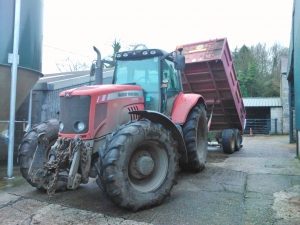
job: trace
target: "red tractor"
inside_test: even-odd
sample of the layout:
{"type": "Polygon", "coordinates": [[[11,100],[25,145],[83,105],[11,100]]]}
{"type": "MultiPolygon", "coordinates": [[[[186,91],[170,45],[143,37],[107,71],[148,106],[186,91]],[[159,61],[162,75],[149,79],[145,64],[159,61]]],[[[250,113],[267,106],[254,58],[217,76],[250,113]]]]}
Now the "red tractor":
{"type": "MultiPolygon", "coordinates": [[[[90,177],[95,178],[104,194],[119,206],[135,210],[146,208],[159,204],[170,192],[176,181],[179,168],[183,168],[197,173],[204,169],[207,155],[207,128],[206,105],[204,98],[198,94],[184,94],[183,91],[180,71],[185,68],[185,58],[181,53],[182,47],[173,52],[168,53],[158,49],[135,50],[117,53],[112,84],[87,86],[60,92],[60,120],[50,120],[35,126],[24,137],[19,149],[18,159],[23,177],[35,188],[47,190],[50,195],[57,190],[76,189],[81,183],[86,184],[90,177]]],[[[96,70],[96,81],[101,79],[101,56],[99,51],[95,48],[98,55],[97,65],[93,67],[92,71],[96,70]]]]}

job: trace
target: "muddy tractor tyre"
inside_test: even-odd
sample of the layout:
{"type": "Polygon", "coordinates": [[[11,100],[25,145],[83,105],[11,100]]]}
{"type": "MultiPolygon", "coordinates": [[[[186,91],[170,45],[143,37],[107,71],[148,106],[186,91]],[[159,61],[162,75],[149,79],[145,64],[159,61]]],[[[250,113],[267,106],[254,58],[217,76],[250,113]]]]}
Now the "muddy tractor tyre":
{"type": "Polygon", "coordinates": [[[183,127],[183,133],[184,139],[187,149],[188,160],[188,164],[180,165],[185,169],[195,172],[201,172],[205,168],[205,164],[207,156],[207,132],[208,132],[206,116],[206,110],[204,104],[196,104],[191,110],[183,127]]]}
{"type": "Polygon", "coordinates": [[[241,139],[242,141],[241,135],[238,129],[233,129],[235,142],[235,146],[234,149],[235,151],[239,151],[240,149],[241,143],[241,139]]]}
{"type": "Polygon", "coordinates": [[[177,148],[177,143],[172,137],[171,133],[160,124],[153,123],[147,120],[142,120],[128,123],[118,128],[117,130],[107,137],[106,142],[100,151],[102,152],[99,161],[101,170],[101,174],[100,178],[103,190],[106,196],[110,198],[114,203],[122,207],[136,211],[143,208],[148,208],[160,204],[163,199],[168,196],[173,186],[176,182],[177,174],[179,170],[177,148]]]}
{"type": "Polygon", "coordinates": [[[234,131],[231,129],[224,129],[222,133],[222,142],[223,152],[226,154],[230,154],[234,153],[235,149],[235,144],[236,146],[234,131]]]}
{"type": "Polygon", "coordinates": [[[46,137],[49,143],[46,147],[44,151],[44,159],[40,159],[45,162],[48,161],[49,154],[51,147],[56,141],[58,137],[59,125],[59,121],[55,119],[50,120],[46,121],[34,126],[30,131],[25,134],[21,143],[19,146],[18,151],[18,162],[22,176],[26,179],[28,183],[35,187],[37,186],[36,184],[32,183],[29,177],[28,172],[29,169],[36,149],[38,144],[38,138],[40,134],[45,133],[45,137],[46,137]]]}

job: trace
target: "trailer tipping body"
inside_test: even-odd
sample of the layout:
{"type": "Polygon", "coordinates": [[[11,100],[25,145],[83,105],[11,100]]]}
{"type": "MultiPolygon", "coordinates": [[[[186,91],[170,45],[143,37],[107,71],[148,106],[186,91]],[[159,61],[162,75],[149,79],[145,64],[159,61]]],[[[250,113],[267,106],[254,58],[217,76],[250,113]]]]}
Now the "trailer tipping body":
{"type": "Polygon", "coordinates": [[[205,41],[183,45],[183,51],[182,53],[185,57],[186,65],[185,69],[181,74],[183,89],[184,93],[194,93],[201,94],[205,99],[207,106],[207,115],[210,115],[213,105],[214,105],[212,122],[211,123],[211,130],[219,130],[236,128],[240,130],[242,135],[243,131],[246,113],[236,73],[229,48],[228,43],[226,38],[205,41]]]}

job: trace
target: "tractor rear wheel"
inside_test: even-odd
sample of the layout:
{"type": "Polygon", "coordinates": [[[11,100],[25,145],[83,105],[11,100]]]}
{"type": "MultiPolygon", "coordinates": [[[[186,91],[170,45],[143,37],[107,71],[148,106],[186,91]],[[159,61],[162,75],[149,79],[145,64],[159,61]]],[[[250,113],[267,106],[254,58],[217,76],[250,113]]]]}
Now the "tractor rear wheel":
{"type": "Polygon", "coordinates": [[[128,123],[120,127],[107,138],[103,148],[98,150],[101,152],[99,159],[101,174],[100,178],[104,193],[115,203],[120,206],[135,211],[142,208],[148,208],[159,204],[170,192],[176,181],[177,174],[179,170],[177,148],[177,143],[172,137],[171,133],[160,124],[153,123],[147,120],[142,120],[128,123]]]}
{"type": "Polygon", "coordinates": [[[44,133],[46,138],[49,141],[44,150],[44,158],[39,159],[46,163],[49,159],[50,148],[54,145],[58,137],[59,127],[59,120],[53,119],[41,123],[33,127],[30,131],[25,134],[21,143],[18,149],[18,162],[22,176],[26,179],[28,183],[35,187],[39,189],[43,189],[43,187],[37,187],[37,184],[32,182],[28,173],[30,167],[33,159],[33,157],[39,143],[38,137],[44,133]]]}
{"type": "Polygon", "coordinates": [[[208,132],[206,116],[206,112],[204,104],[196,104],[191,110],[183,127],[183,133],[185,142],[187,149],[188,159],[188,163],[181,166],[194,172],[201,172],[205,168],[205,164],[207,156],[207,132],[208,132]]]}
{"type": "Polygon", "coordinates": [[[224,129],[222,133],[222,142],[223,152],[226,154],[230,154],[234,153],[236,144],[234,132],[232,129],[224,129]]]}

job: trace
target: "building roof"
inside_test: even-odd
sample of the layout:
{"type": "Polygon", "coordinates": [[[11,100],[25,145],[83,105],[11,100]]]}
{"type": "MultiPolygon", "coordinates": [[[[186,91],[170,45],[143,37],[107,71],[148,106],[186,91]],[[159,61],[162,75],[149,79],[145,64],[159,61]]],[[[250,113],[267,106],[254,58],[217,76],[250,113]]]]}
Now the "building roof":
{"type": "Polygon", "coordinates": [[[245,107],[282,107],[281,97],[271,97],[267,98],[259,97],[245,97],[247,98],[243,98],[243,102],[245,107]]]}
{"type": "MultiPolygon", "coordinates": [[[[72,71],[70,72],[59,73],[51,74],[45,74],[44,77],[40,78],[38,82],[34,86],[33,90],[55,90],[63,88],[70,87],[81,84],[88,83],[92,84],[95,80],[95,76],[90,76],[90,71],[72,71]]],[[[104,69],[103,72],[103,84],[106,84],[111,83],[113,72],[113,68],[108,68],[110,69],[104,69]]]]}

